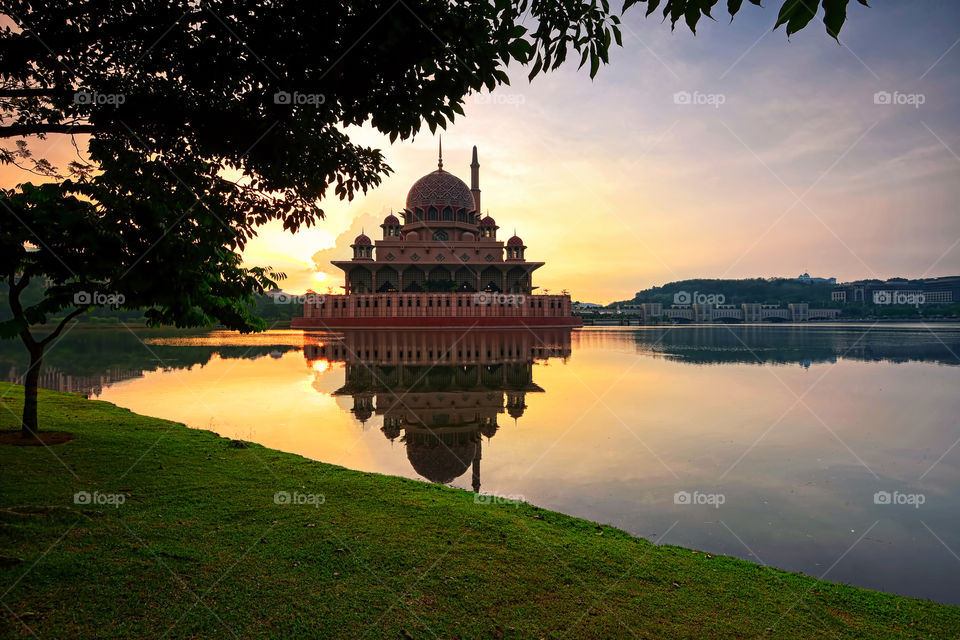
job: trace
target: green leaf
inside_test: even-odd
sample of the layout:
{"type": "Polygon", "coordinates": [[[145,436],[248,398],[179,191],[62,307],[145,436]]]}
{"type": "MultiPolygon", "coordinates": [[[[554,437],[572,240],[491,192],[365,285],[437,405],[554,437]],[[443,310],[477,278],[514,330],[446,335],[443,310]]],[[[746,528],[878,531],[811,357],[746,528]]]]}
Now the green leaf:
{"type": "Polygon", "coordinates": [[[838,37],[839,33],[846,19],[846,8],[849,0],[823,0],[824,16],[824,23],[828,34],[839,42],[838,37]]]}
{"type": "Polygon", "coordinates": [[[540,73],[543,65],[543,61],[541,56],[538,54],[535,63],[531,71],[528,76],[528,79],[532,81],[533,78],[540,73]]]}
{"type": "Polygon", "coordinates": [[[779,13],[774,29],[778,28],[781,24],[786,24],[787,35],[789,36],[804,28],[815,16],[816,10],[818,6],[818,0],[785,0],[779,13]]]}
{"type": "Polygon", "coordinates": [[[700,18],[701,14],[699,7],[692,4],[685,9],[684,15],[686,23],[692,32],[696,35],[696,25],[700,18]]]}

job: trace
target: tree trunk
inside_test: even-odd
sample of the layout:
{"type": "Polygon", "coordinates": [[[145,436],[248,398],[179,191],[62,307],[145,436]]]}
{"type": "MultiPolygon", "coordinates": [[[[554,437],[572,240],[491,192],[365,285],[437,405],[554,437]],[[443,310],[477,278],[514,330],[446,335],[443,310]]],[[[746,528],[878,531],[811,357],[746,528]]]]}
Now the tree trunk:
{"type": "Polygon", "coordinates": [[[32,438],[39,439],[39,432],[37,412],[37,406],[38,384],[43,355],[43,345],[36,345],[29,348],[30,354],[30,364],[25,376],[24,385],[24,399],[21,434],[23,438],[32,438]]]}

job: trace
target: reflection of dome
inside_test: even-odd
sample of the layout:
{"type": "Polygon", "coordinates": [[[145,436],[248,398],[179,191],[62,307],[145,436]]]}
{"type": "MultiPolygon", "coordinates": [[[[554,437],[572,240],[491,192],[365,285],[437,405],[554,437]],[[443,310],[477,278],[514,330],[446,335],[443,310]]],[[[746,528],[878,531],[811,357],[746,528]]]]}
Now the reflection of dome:
{"type": "Polygon", "coordinates": [[[445,206],[473,211],[475,207],[473,196],[465,183],[451,173],[438,169],[415,182],[408,193],[405,207],[412,212],[415,208],[426,209],[430,206],[441,208],[445,206]]]}
{"type": "Polygon", "coordinates": [[[372,417],[373,411],[365,406],[364,407],[358,408],[353,411],[355,415],[362,423],[365,422],[372,417]]]}
{"type": "Polygon", "coordinates": [[[492,421],[481,425],[480,432],[484,437],[491,438],[495,435],[498,429],[498,424],[494,421],[492,421]]]}
{"type": "Polygon", "coordinates": [[[523,246],[523,240],[514,234],[507,242],[507,246],[523,246]]]}
{"type": "Polygon", "coordinates": [[[480,226],[483,227],[492,226],[496,226],[496,223],[494,219],[487,214],[480,222],[480,226]]]}
{"type": "Polygon", "coordinates": [[[384,225],[399,225],[399,219],[395,215],[391,214],[384,219],[384,225]]]}
{"type": "Polygon", "coordinates": [[[433,482],[441,484],[448,484],[464,473],[470,466],[476,453],[476,443],[472,442],[445,445],[440,443],[432,445],[418,444],[407,442],[407,458],[416,472],[423,477],[433,482]]]}
{"type": "Polygon", "coordinates": [[[524,411],[524,406],[520,405],[521,406],[512,406],[508,408],[508,414],[515,419],[517,419],[523,415],[524,411]]]}
{"type": "Polygon", "coordinates": [[[356,245],[372,245],[371,241],[369,237],[363,233],[355,238],[354,243],[356,245]]]}

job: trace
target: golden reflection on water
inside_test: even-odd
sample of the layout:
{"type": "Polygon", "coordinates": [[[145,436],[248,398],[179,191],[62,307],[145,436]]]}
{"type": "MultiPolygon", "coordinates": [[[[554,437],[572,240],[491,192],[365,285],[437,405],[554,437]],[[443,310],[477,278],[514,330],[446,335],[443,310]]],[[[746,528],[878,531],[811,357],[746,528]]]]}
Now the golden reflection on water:
{"type": "Polygon", "coordinates": [[[942,567],[941,545],[916,542],[921,515],[948,544],[960,546],[956,491],[960,478],[959,456],[942,456],[958,438],[960,367],[949,365],[957,331],[932,337],[884,327],[864,345],[861,329],[825,328],[728,329],[702,328],[515,332],[355,332],[337,336],[282,331],[256,337],[214,333],[167,344],[297,347],[267,352],[255,358],[214,356],[187,369],[159,370],[104,388],[102,398],[143,414],[160,416],[350,468],[425,479],[506,495],[519,495],[537,504],[616,525],[654,540],[670,529],[669,542],[750,558],[743,541],[766,562],[811,573],[822,572],[874,522],[881,523],[831,576],[859,584],[949,600],[945,593],[960,592],[956,574],[942,567]],[[878,511],[871,499],[875,490],[896,487],[927,493],[926,513],[878,511]],[[723,510],[677,506],[675,492],[720,491],[727,497],[723,510]],[[869,562],[869,554],[897,545],[897,552],[883,563],[869,562]]]}

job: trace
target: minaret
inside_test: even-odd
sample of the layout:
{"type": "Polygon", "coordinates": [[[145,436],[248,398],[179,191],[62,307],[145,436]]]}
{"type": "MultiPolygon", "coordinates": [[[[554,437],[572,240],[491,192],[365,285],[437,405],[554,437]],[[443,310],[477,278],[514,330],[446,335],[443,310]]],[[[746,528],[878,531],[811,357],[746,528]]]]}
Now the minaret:
{"type": "Polygon", "coordinates": [[[473,146],[471,169],[471,193],[473,197],[478,218],[481,210],[481,194],[479,186],[479,168],[477,147],[473,146]]]}

